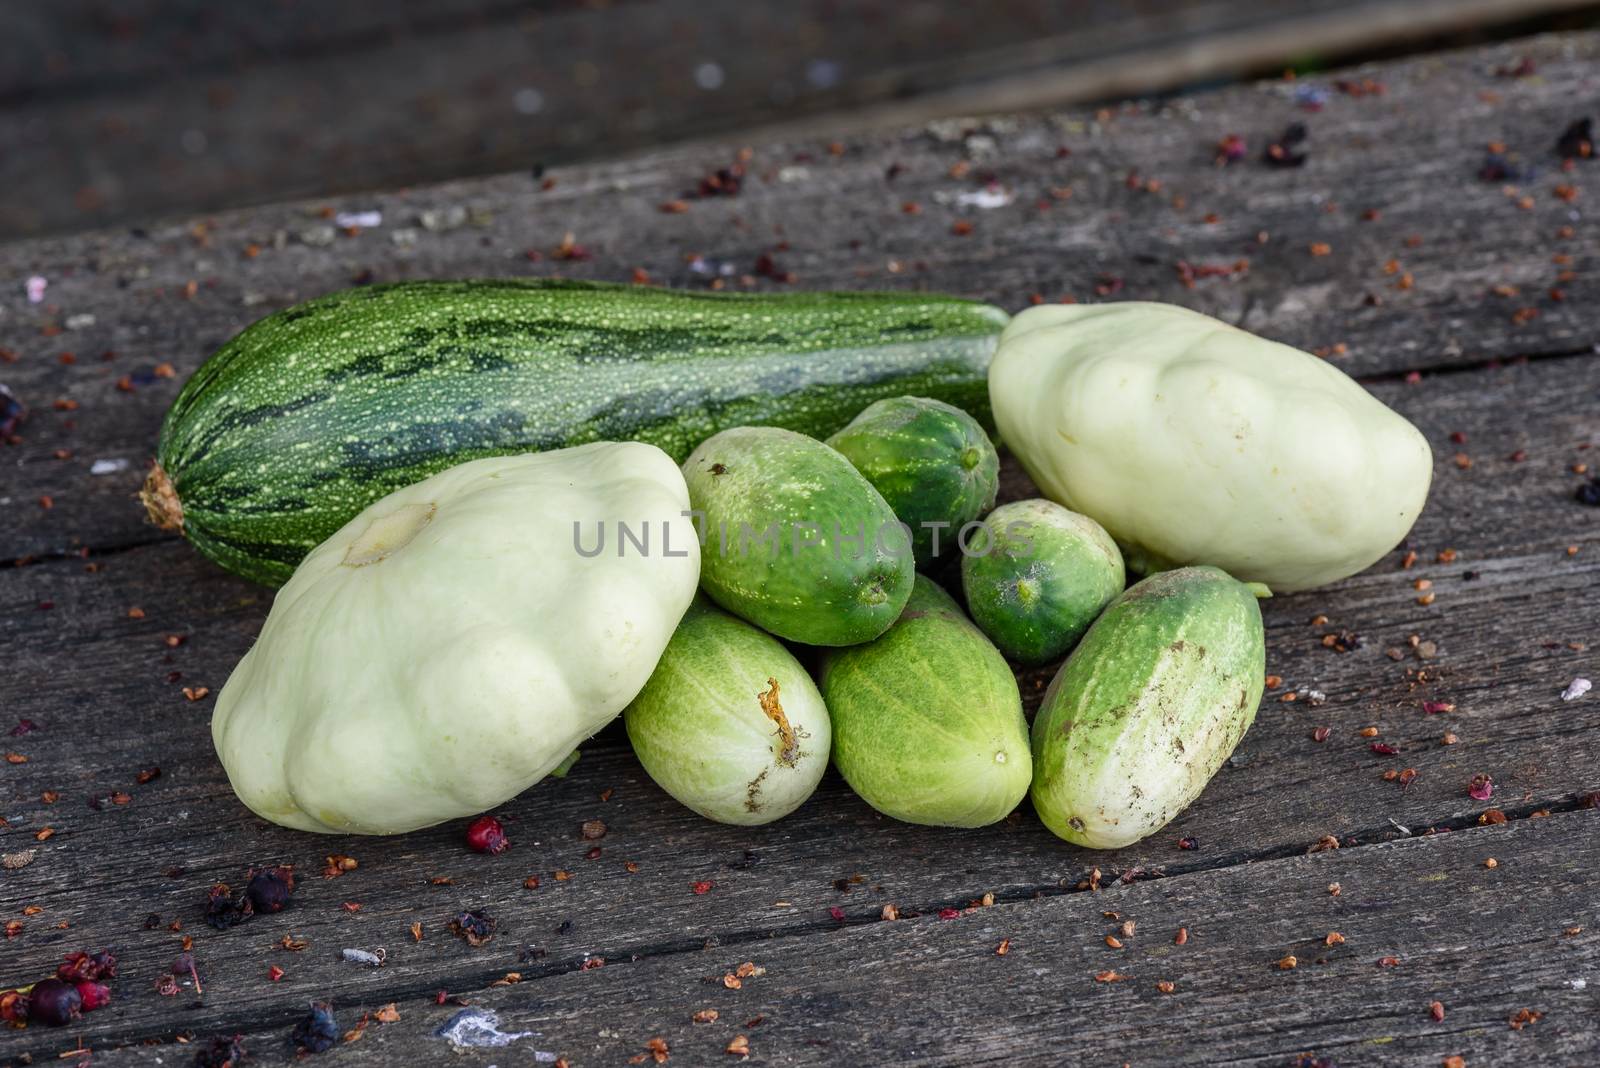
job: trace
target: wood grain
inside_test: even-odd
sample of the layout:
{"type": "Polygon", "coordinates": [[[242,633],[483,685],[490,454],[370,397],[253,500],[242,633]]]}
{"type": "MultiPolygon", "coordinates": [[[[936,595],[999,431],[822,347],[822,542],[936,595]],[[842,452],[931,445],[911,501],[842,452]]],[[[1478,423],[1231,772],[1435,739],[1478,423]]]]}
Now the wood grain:
{"type": "MultiPolygon", "coordinates": [[[[1559,698],[1571,678],[1600,674],[1594,591],[1600,586],[1600,513],[1573,498],[1600,435],[1594,303],[1570,299],[1514,330],[1484,286],[1513,268],[1531,292],[1562,247],[1583,267],[1594,243],[1546,244],[1553,217],[1506,207],[1497,188],[1476,214],[1441,215],[1447,156],[1470,124],[1457,95],[1485,83],[1502,96],[1482,114],[1517,130],[1555,119],[1586,80],[1600,38],[1582,37],[1371,70],[1385,97],[1333,100],[1312,121],[1340,125],[1360,166],[1288,172],[1211,167],[1210,129],[1294,117],[1276,84],[1116,117],[1059,162],[1044,118],[990,125],[1004,164],[1036,176],[1100,159],[1100,177],[1063,202],[1079,222],[993,209],[961,240],[931,194],[973,188],[941,176],[971,146],[922,132],[815,154],[802,179],[753,183],[746,195],[666,216],[653,207],[705,163],[685,154],[570,171],[545,193],[510,178],[377,200],[389,221],[426,206],[494,206],[494,221],[392,240],[386,227],[314,246],[273,232],[327,224],[301,206],[270,208],[136,237],[108,233],[2,248],[5,343],[19,356],[0,373],[35,409],[5,461],[0,556],[32,558],[0,570],[0,749],[27,759],[0,765],[0,854],[33,854],[27,865],[0,870],[0,921],[24,925],[0,955],[0,984],[39,978],[68,950],[114,945],[124,957],[116,1001],[68,1030],[0,1031],[0,1058],[46,1061],[83,1039],[99,1064],[191,1060],[192,1050],[136,1043],[244,1031],[265,1064],[289,1059],[288,1030],[312,997],[334,997],[343,1023],[394,1000],[402,1022],[373,1026],[340,1056],[435,1061],[438,988],[502,1008],[510,1025],[544,1034],[474,1062],[526,1063],[529,1048],[566,1052],[577,1064],[624,1063],[660,1034],[680,1064],[714,1060],[735,1032],[769,1063],[1200,1061],[1277,1064],[1313,1048],[1344,1063],[1590,1063],[1598,1053],[1592,994],[1571,984],[1593,971],[1597,701],[1559,698]],[[1059,843],[1026,810],[982,832],[909,827],[877,816],[832,775],[799,813],[767,829],[721,828],[682,810],[648,781],[615,727],[597,737],[573,772],[503,806],[513,849],[492,859],[467,852],[459,823],[396,839],[314,838],[262,824],[237,804],[212,753],[207,722],[214,695],[259,628],[271,598],[142,524],[132,494],[162,414],[184,374],[248,317],[373,269],[378,276],[545,271],[624,278],[634,256],[665,281],[704,283],[678,256],[685,248],[751,263],[783,224],[800,285],[935,284],[1022,306],[1034,271],[1149,271],[1116,295],[1175,297],[1304,344],[1337,328],[1353,342],[1343,361],[1425,432],[1436,453],[1434,490],[1406,549],[1335,587],[1265,602],[1272,686],[1242,747],[1191,809],[1153,838],[1113,855],[1059,843]],[[1197,228],[1165,233],[1171,208],[1121,184],[1125,163],[1152,175],[1176,139],[1200,151],[1184,173],[1276,218],[1273,233],[1328,234],[1337,248],[1370,239],[1363,257],[1309,257],[1183,288],[1142,250],[1204,246],[1197,228]],[[1345,200],[1374,163],[1435,226],[1404,266],[1426,261],[1441,290],[1394,290],[1381,306],[1352,313],[1339,285],[1386,285],[1379,256],[1414,225],[1395,207],[1375,222],[1307,210],[1317,196],[1345,200]],[[302,882],[290,911],[218,933],[201,920],[206,887],[281,861],[295,864],[302,882]],[[155,993],[185,935],[191,934],[205,992],[155,993]],[[494,943],[472,950],[444,927],[466,908],[488,908],[501,924],[494,943]],[[595,260],[517,260],[533,241],[547,251],[569,227],[595,260]],[[856,264],[926,254],[930,270],[856,278],[856,264]],[[1484,72],[1522,52],[1538,57],[1539,79],[1491,79],[1484,72]],[[1128,950],[1106,948],[1107,909],[1138,921],[1128,950]],[[744,959],[769,967],[736,996],[720,977],[744,959]],[[388,950],[381,970],[343,962],[345,947],[388,950]],[[33,271],[52,280],[43,305],[16,295],[33,271]],[[988,892],[999,904],[953,921],[935,918],[988,892]],[[358,870],[324,881],[325,856],[353,855],[358,870]],[[1065,266],[1050,251],[1067,238],[1090,259],[1065,266]],[[1549,1014],[1517,1032],[1504,1021],[1522,1007],[1549,1014]],[[1494,777],[1492,801],[1467,795],[1476,774],[1494,777]],[[689,1014],[710,1005],[725,1013],[716,1025],[692,1025],[689,1014]],[[95,321],[46,337],[39,331],[88,312],[95,321]],[[127,470],[94,477],[91,462],[127,458],[127,470]],[[898,211],[907,187],[928,206],[915,217],[898,211]],[[1196,932],[1185,952],[1166,941],[1180,923],[1196,932]],[[883,168],[902,158],[912,168],[888,185],[883,168]],[[579,834],[592,818],[609,827],[598,842],[579,834]],[[921,918],[884,924],[885,904],[921,918]],[[1106,890],[1076,892],[1098,867],[1106,890]],[[1414,139],[1362,137],[1381,126],[1414,139]],[[1135,980],[1095,983],[1111,967],[1135,980]],[[1305,855],[1328,835],[1342,848],[1305,855]],[[1416,769],[1406,788],[1383,774],[1416,769]],[[849,233],[883,244],[850,250],[849,233]]],[[[1019,676],[1031,709],[1049,669],[1019,676]]],[[[1032,492],[1008,463],[1006,496],[1032,492]]],[[[1488,196],[1467,174],[1463,203],[1488,196]]]]}
{"type": "MultiPolygon", "coordinates": [[[[479,953],[505,963],[522,981],[471,993],[471,1004],[497,1012],[503,1030],[534,1033],[509,1049],[460,1051],[472,1064],[527,1063],[533,1050],[564,1055],[574,1064],[626,1064],[660,1039],[674,1063],[714,1063],[735,1036],[745,1035],[754,1063],[797,1065],[893,1063],[1034,1065],[1099,1062],[1285,1065],[1304,1053],[1347,1065],[1431,1065],[1463,1053],[1471,1065],[1591,1063],[1600,1053],[1589,985],[1599,944],[1591,871],[1600,858],[1599,814],[1583,812],[1173,878],[961,909],[949,919],[931,914],[857,926],[825,925],[755,944],[658,947],[638,959],[619,953],[586,970],[579,960],[515,962],[509,950],[479,953]]],[[[381,970],[334,1005],[345,1029],[392,1001],[400,1019],[366,1026],[360,1039],[339,1049],[344,1063],[388,1064],[407,1059],[441,1060],[450,1048],[435,1032],[462,1009],[419,991],[384,985],[381,970]]],[[[245,1016],[244,1043],[262,1063],[285,1063],[293,1056],[286,1030],[299,1010],[245,1016]]],[[[187,1053],[168,1047],[94,1054],[96,1064],[133,1065],[187,1053]]],[[[238,997],[239,988],[211,979],[211,1001],[238,997]]],[[[41,1058],[70,1043],[35,1043],[41,1058]]]]}
{"type": "Polygon", "coordinates": [[[778,124],[836,135],[965,110],[1014,110],[1158,91],[1372,49],[1546,16],[1587,5],[1588,0],[1101,0],[1067,5],[1011,0],[976,5],[813,0],[770,5],[721,0],[342,0],[337,5],[294,0],[238,8],[195,0],[55,1],[10,5],[0,43],[0,178],[10,195],[0,202],[0,235],[33,235],[277,200],[488,174],[778,124]]]}
{"type": "MultiPolygon", "coordinates": [[[[957,122],[849,144],[835,157],[820,143],[760,146],[741,196],[689,201],[682,215],[658,211],[732,158],[733,148],[562,170],[547,191],[522,175],[366,198],[339,207],[381,211],[385,225],[345,237],[311,204],[278,206],[132,234],[109,232],[0,247],[0,344],[17,356],[0,378],[32,411],[17,445],[0,452],[14,476],[5,483],[0,559],[123,546],[153,539],[131,495],[154,448],[162,415],[186,377],[233,333],[269,310],[365,279],[547,274],[627,280],[638,267],[659,283],[701,287],[725,263],[736,286],[765,253],[806,288],[931,287],[1024,308],[1032,295],[1133,298],[1177,301],[1308,349],[1346,348],[1329,358],[1356,375],[1382,377],[1594,350],[1600,329],[1585,310],[1599,300],[1592,225],[1551,192],[1568,184],[1581,196],[1600,164],[1554,168],[1553,141],[1597,82],[1600,34],[1410,62],[1352,77],[1384,84],[1383,96],[1332,95],[1321,113],[1296,108],[1291,84],[1269,84],[1098,117],[1080,113],[963,125],[957,122]],[[1540,173],[1526,188],[1533,210],[1476,177],[1486,140],[1507,139],[1540,173]],[[1258,162],[1258,149],[1294,120],[1311,127],[1311,157],[1302,169],[1272,169],[1258,162]],[[1245,258],[1249,272],[1183,285],[1175,264],[1232,264],[1245,258]],[[1217,168],[1212,148],[1226,133],[1243,133],[1253,146],[1248,162],[1217,168]],[[1013,202],[988,211],[953,202],[984,190],[989,173],[1013,202]],[[1497,78],[1489,71],[1534,56],[1537,78],[1497,78]],[[94,459],[127,461],[125,474],[86,478],[94,459]],[[552,259],[568,232],[592,259],[552,259]],[[23,282],[32,275],[50,281],[41,304],[28,304],[23,282]],[[465,215],[458,227],[427,230],[418,219],[441,221],[452,208],[465,215]],[[1129,173],[1163,182],[1159,194],[1128,189],[1129,173]],[[972,221],[972,234],[952,234],[954,221],[972,221]]],[[[1517,438],[1522,426],[1485,427],[1497,442],[1517,438]]]]}

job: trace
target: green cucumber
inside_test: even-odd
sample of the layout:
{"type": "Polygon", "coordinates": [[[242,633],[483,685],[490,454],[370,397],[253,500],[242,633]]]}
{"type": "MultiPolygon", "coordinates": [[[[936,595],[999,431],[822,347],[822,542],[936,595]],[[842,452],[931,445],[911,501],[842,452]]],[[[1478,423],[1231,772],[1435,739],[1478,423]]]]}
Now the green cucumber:
{"type": "Polygon", "coordinates": [[[914,392],[945,400],[990,420],[986,370],[1006,313],[984,304],[927,294],[720,294],[566,280],[414,281],[343,291],[286,309],[251,325],[205,362],[186,384],[164,420],[156,464],[142,494],[149,515],[161,528],[183,531],[201,552],[230,571],[267,584],[282,584],[302,557],[375,499],[455,464],[484,456],[559,448],[600,440],[641,440],[658,445],[680,462],[701,439],[730,426],[766,423],[826,437],[875,399],[914,392]]]}
{"type": "Polygon", "coordinates": [[[1033,725],[1033,804],[1044,823],[1062,839],[1091,848],[1121,848],[1159,830],[1194,800],[1236,747],[1254,719],[1264,686],[1264,633],[1255,590],[1214,567],[1187,567],[1150,576],[1123,593],[1095,622],[1051,683],[1033,725]]]}
{"type": "Polygon", "coordinates": [[[634,751],[653,780],[675,799],[704,817],[727,824],[754,825],[775,821],[798,808],[814,791],[827,766],[831,742],[830,722],[823,700],[806,670],[777,639],[698,598],[682,619],[645,687],[624,711],[624,723],[634,751]]]}
{"type": "Polygon", "coordinates": [[[702,443],[682,466],[702,539],[701,587],[718,604],[759,627],[791,641],[824,646],[849,645],[874,639],[896,621],[911,592],[915,567],[905,531],[884,499],[842,455],[814,438],[775,427],[741,427],[722,431],[702,443]]]}
{"type": "Polygon", "coordinates": [[[961,612],[956,602],[930,579],[919,575],[905,612],[887,633],[869,644],[825,653],[820,685],[833,722],[833,762],[854,791],[876,810],[907,823],[976,828],[1000,820],[1013,811],[1027,793],[1032,768],[1027,727],[1015,676],[997,650],[961,612]]]}
{"type": "Polygon", "coordinates": [[[1115,542],[1096,522],[1045,499],[1030,499],[1005,504],[987,515],[982,531],[971,540],[961,562],[963,590],[973,619],[1008,657],[1025,664],[1043,664],[1068,653],[1104,608],[1125,588],[1125,565],[1115,542]]]}
{"type": "Polygon", "coordinates": [[[907,396],[875,401],[826,442],[843,454],[879,491],[912,533],[913,550],[918,566],[926,566],[957,542],[963,528],[993,506],[998,489],[998,457],[995,447],[979,423],[968,413],[936,399],[907,396]]]}

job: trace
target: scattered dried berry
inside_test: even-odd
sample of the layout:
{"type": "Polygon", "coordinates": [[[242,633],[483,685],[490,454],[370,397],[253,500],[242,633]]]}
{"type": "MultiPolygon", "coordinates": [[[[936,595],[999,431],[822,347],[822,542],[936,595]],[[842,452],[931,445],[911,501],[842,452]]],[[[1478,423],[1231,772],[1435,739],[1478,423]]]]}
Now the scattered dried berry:
{"type": "Polygon", "coordinates": [[[248,1054],[242,1043],[242,1035],[236,1035],[215,1037],[206,1045],[197,1050],[194,1062],[195,1068],[240,1068],[246,1061],[248,1054]]]}
{"type": "Polygon", "coordinates": [[[1486,801],[1492,798],[1494,790],[1493,779],[1489,776],[1481,773],[1474,776],[1470,782],[1468,788],[1469,796],[1476,800],[1486,801]]]}
{"type": "Polygon", "coordinates": [[[254,912],[269,914],[282,911],[287,905],[294,886],[293,868],[289,865],[280,865],[251,873],[245,892],[245,896],[254,912]]]}
{"type": "Polygon", "coordinates": [[[1557,140],[1556,150],[1563,159],[1588,159],[1593,157],[1595,153],[1591,117],[1585,117],[1573,121],[1563,132],[1557,140]]]}
{"type": "Polygon", "coordinates": [[[51,977],[35,983],[29,993],[27,1016],[29,1020],[52,1026],[64,1026],[79,1018],[82,1005],[81,995],[77,987],[58,978],[51,977]]]}
{"type": "Polygon", "coordinates": [[[96,1010],[108,1004],[111,999],[111,994],[108,986],[103,983],[87,980],[76,983],[75,987],[80,997],[82,1011],[87,1012],[96,1010]]]}
{"type": "Polygon", "coordinates": [[[478,853],[499,854],[508,848],[509,843],[501,823],[492,816],[482,816],[469,825],[466,832],[466,841],[469,847],[478,853]]]}
{"type": "Polygon", "coordinates": [[[1523,1008],[1509,1018],[1508,1025],[1512,1030],[1520,1031],[1525,1027],[1540,1020],[1544,1014],[1540,1011],[1523,1008]]]}
{"type": "Polygon", "coordinates": [[[449,923],[449,929],[475,947],[484,945],[494,937],[495,920],[484,910],[463,911],[449,923]]]}
{"type": "Polygon", "coordinates": [[[339,1031],[330,1002],[312,1002],[308,1015],[295,1025],[291,1037],[297,1048],[309,1053],[321,1053],[331,1048],[338,1040],[339,1031]]]}
{"type": "Polygon", "coordinates": [[[1302,147],[1307,138],[1308,132],[1307,128],[1303,123],[1297,122],[1288,126],[1280,137],[1266,146],[1262,158],[1263,162],[1273,167],[1299,167],[1305,164],[1309,155],[1302,147]]]}

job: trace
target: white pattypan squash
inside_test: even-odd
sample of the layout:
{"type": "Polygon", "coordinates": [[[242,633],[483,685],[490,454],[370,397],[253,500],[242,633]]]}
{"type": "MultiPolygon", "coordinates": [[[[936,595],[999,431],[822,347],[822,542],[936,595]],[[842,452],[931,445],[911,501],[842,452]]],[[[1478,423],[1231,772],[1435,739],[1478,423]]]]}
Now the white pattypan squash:
{"type": "Polygon", "coordinates": [[[1130,569],[1142,572],[1193,564],[1219,566],[1238,579],[1289,592],[1335,581],[1370,566],[1405,537],[1424,505],[1432,476],[1432,452],[1420,431],[1328,362],[1181,307],[1156,303],[1124,302],[1098,305],[1040,306],[1017,314],[1003,333],[988,376],[991,400],[1000,435],[1047,497],[1096,520],[1123,546],[1130,569]]]}
{"type": "Polygon", "coordinates": [[[639,443],[597,443],[560,451],[476,460],[454,467],[378,500],[313,551],[279,592],[259,638],[221,690],[213,720],[213,740],[236,793],[258,815],[285,826],[320,832],[399,833],[492,808],[533,785],[625,707],[646,683],[698,585],[700,552],[679,467],[657,447],[639,443]],[[618,523],[625,524],[634,540],[619,538],[618,523]]]}

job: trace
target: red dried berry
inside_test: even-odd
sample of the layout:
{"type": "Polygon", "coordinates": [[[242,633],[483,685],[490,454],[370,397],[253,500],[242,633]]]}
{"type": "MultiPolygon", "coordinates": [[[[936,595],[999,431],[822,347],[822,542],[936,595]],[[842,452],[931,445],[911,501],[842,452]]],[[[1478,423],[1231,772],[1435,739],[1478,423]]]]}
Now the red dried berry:
{"type": "Polygon", "coordinates": [[[97,970],[89,955],[81,950],[67,955],[63,963],[58,965],[56,976],[64,982],[75,984],[96,978],[97,970]]]}
{"type": "Polygon", "coordinates": [[[82,1000],[76,987],[52,976],[36,983],[29,994],[28,1019],[51,1026],[64,1026],[80,1016],[82,1000]]]}
{"type": "Polygon", "coordinates": [[[24,1026],[28,1020],[29,1000],[28,996],[16,990],[0,991],[0,1022],[18,1026],[24,1026]]]}
{"type": "Polygon", "coordinates": [[[82,1011],[86,1012],[98,1009],[108,1004],[111,999],[111,993],[107,985],[93,981],[83,981],[74,985],[80,997],[82,1011]]]}
{"type": "Polygon", "coordinates": [[[482,816],[473,822],[466,831],[466,840],[469,847],[478,853],[498,854],[506,850],[509,844],[502,825],[498,820],[491,816],[482,816]]]}
{"type": "Polygon", "coordinates": [[[1469,784],[1468,793],[1474,800],[1486,801],[1492,798],[1494,787],[1492,778],[1485,774],[1476,774],[1469,784]]]}

